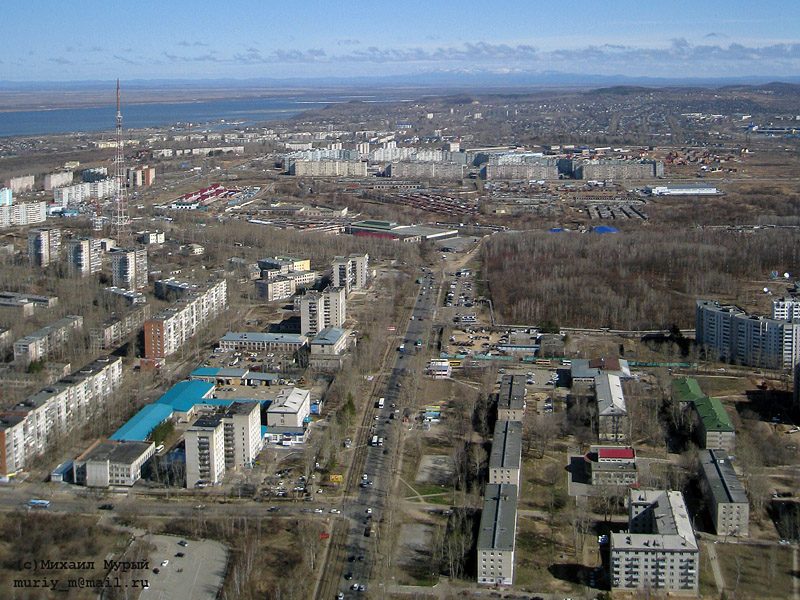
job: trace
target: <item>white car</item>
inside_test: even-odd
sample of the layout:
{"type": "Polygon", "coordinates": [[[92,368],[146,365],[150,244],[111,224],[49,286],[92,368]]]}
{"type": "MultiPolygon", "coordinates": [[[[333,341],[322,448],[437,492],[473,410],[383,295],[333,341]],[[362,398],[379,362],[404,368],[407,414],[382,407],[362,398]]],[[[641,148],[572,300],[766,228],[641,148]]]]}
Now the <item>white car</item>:
{"type": "Polygon", "coordinates": [[[335,508],[331,508],[330,511],[331,514],[340,514],[340,510],[335,508]]]}
{"type": "Polygon", "coordinates": [[[165,560],[161,562],[161,566],[164,567],[168,566],[169,564],[169,560],[165,560]]]}
{"type": "Polygon", "coordinates": [[[366,510],[366,514],[372,514],[372,510],[371,508],[367,508],[366,510]]]}

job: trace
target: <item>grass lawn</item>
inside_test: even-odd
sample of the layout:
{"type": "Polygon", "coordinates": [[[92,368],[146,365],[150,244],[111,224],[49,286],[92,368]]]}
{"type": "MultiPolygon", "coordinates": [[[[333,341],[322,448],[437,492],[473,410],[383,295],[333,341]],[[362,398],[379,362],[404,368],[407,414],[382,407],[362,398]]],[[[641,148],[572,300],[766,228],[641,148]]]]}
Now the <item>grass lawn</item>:
{"type": "Polygon", "coordinates": [[[572,545],[562,537],[566,531],[563,524],[557,527],[553,547],[551,548],[549,527],[544,523],[531,518],[522,517],[518,518],[516,562],[515,567],[515,586],[528,591],[548,591],[559,594],[568,594],[579,591],[582,587],[567,575],[580,572],[581,566],[576,564],[580,560],[574,555],[572,545]]]}
{"type": "Polygon", "coordinates": [[[717,544],[716,548],[725,581],[727,599],[790,598],[792,593],[792,548],[774,545],[762,546],[739,544],[717,544]]]}

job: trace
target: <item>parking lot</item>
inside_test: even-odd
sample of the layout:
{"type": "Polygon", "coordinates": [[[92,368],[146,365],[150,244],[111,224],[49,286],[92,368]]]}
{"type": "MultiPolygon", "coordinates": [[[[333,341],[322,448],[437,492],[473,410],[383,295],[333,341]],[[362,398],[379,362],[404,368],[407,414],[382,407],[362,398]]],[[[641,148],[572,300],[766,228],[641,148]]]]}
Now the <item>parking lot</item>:
{"type": "Polygon", "coordinates": [[[181,539],[173,536],[153,535],[148,539],[157,548],[150,558],[150,567],[147,579],[150,588],[141,591],[140,600],[190,600],[203,599],[214,600],[223,582],[227,563],[227,549],[221,543],[209,540],[197,541],[185,539],[185,545],[180,545],[181,539]]]}

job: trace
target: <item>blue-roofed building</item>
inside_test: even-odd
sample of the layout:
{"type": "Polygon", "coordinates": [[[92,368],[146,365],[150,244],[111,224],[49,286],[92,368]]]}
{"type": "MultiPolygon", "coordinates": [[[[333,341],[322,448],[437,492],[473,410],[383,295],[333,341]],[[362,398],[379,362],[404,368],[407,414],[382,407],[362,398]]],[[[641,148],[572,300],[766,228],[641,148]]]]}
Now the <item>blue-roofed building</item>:
{"type": "Polygon", "coordinates": [[[213,398],[214,384],[202,381],[184,381],[176,384],[156,401],[156,404],[166,405],[172,408],[179,420],[188,421],[200,406],[228,406],[232,400],[220,400],[213,398]]]}
{"type": "Polygon", "coordinates": [[[173,409],[169,405],[156,403],[145,406],[109,438],[112,440],[119,441],[145,441],[155,427],[162,423],[171,417],[173,413],[173,409]]]}

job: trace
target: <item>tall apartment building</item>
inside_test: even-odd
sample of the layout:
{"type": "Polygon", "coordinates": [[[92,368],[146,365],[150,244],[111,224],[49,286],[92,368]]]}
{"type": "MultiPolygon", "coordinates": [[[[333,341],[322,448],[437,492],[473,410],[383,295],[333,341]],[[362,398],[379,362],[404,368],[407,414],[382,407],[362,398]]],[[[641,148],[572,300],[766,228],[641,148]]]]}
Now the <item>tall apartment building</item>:
{"type": "Polygon", "coordinates": [[[701,484],[709,511],[712,517],[717,535],[732,536],[749,536],[749,501],[743,488],[726,453],[718,450],[708,449],[700,451],[698,455],[700,464],[701,478],[701,484]]]}
{"type": "Polygon", "coordinates": [[[53,355],[57,351],[63,349],[73,335],[81,330],[83,325],[83,317],[72,315],[61,319],[33,333],[18,340],[14,344],[14,360],[26,364],[53,355]]]}
{"type": "Polygon", "coordinates": [[[113,286],[125,289],[136,290],[146,288],[148,284],[148,257],[146,248],[134,248],[130,249],[116,249],[111,252],[112,262],[112,274],[113,286]]]}
{"type": "Polygon", "coordinates": [[[61,231],[57,229],[43,229],[31,230],[28,234],[28,256],[31,265],[36,266],[45,267],[52,263],[60,260],[61,238],[61,231]]]}
{"type": "Polygon", "coordinates": [[[12,189],[8,187],[0,188],[0,206],[9,206],[13,205],[13,193],[14,193],[12,189]]]}
{"type": "Polygon", "coordinates": [[[81,176],[82,182],[89,183],[96,182],[108,178],[108,171],[107,167],[94,167],[82,171],[81,176]]]}
{"type": "Polygon", "coordinates": [[[517,517],[517,486],[504,484],[486,484],[484,499],[477,542],[478,583],[492,585],[513,585],[515,544],[517,517]]]}
{"type": "Polygon", "coordinates": [[[410,161],[408,162],[394,162],[389,165],[386,170],[386,174],[390,177],[396,178],[427,179],[447,180],[456,181],[464,179],[467,173],[467,168],[465,164],[421,161],[410,161]]]}
{"type": "Polygon", "coordinates": [[[223,416],[225,469],[241,467],[252,467],[262,447],[261,418],[260,403],[256,401],[248,402],[234,402],[226,410],[223,416]]]}
{"type": "Polygon", "coordinates": [[[155,181],[155,168],[143,166],[130,167],[126,169],[126,180],[129,187],[151,186],[155,181]]]}
{"type": "Polygon", "coordinates": [[[800,299],[796,299],[791,297],[781,299],[772,301],[771,314],[771,319],[788,321],[800,319],[800,299]]]}
{"type": "Polygon", "coordinates": [[[300,299],[301,325],[301,332],[305,335],[314,336],[327,328],[341,328],[346,320],[346,293],[344,288],[338,287],[330,287],[322,292],[308,292],[300,299]]]}
{"type": "Polygon", "coordinates": [[[485,180],[502,180],[506,179],[519,180],[549,180],[558,179],[558,167],[554,164],[519,163],[521,164],[490,164],[486,165],[483,175],[485,180]]]}
{"type": "Polygon", "coordinates": [[[122,358],[105,356],[99,358],[72,374],[30,396],[23,402],[0,412],[0,472],[4,475],[12,474],[24,468],[33,457],[41,454],[75,428],[83,426],[87,423],[122,381],[122,358]]]}
{"type": "Polygon", "coordinates": [[[366,289],[369,277],[369,255],[365,253],[363,254],[352,254],[346,257],[336,257],[333,262],[332,267],[332,283],[334,287],[344,287],[348,295],[353,289],[366,289]]]}
{"type": "Polygon", "coordinates": [[[93,350],[104,350],[117,347],[129,336],[140,329],[150,314],[150,306],[145,304],[126,312],[122,315],[114,315],[99,325],[89,329],[90,343],[93,350]]]}
{"type": "Polygon", "coordinates": [[[612,590],[628,590],[645,589],[670,592],[677,595],[697,596],[699,586],[699,550],[690,519],[682,494],[675,491],[651,490],[631,490],[629,492],[629,533],[611,533],[611,546],[610,577],[612,590]]]}
{"type": "Polygon", "coordinates": [[[72,184],[73,178],[73,171],[60,171],[62,172],[47,173],[44,178],[44,189],[49,191],[58,188],[72,184]]]}
{"type": "Polygon", "coordinates": [[[525,410],[525,377],[521,375],[504,375],[501,379],[500,388],[498,396],[498,419],[508,421],[523,421],[525,410]]]}
{"type": "Polygon", "coordinates": [[[217,282],[211,282],[203,286],[194,286],[186,291],[182,298],[176,301],[169,307],[144,323],[145,337],[145,359],[162,359],[174,353],[204,325],[224,311],[227,305],[227,284],[224,279],[217,282]]]}
{"type": "Polygon", "coordinates": [[[31,225],[45,222],[46,218],[46,202],[28,202],[20,204],[0,205],[0,228],[31,225]]]}
{"type": "Polygon", "coordinates": [[[744,365],[775,369],[790,369],[800,361],[800,320],[781,320],[751,315],[734,306],[722,305],[715,301],[705,300],[698,300],[696,307],[696,341],[719,359],[738,363],[744,365]]]}
{"type": "Polygon", "coordinates": [[[193,488],[199,484],[208,484],[212,485],[220,482],[225,470],[224,424],[221,415],[215,415],[210,417],[200,417],[184,434],[186,457],[186,488],[193,488]]]}
{"type": "Polygon", "coordinates": [[[293,159],[285,161],[287,172],[292,175],[301,176],[333,176],[356,177],[367,177],[367,163],[360,161],[336,160],[322,160],[318,161],[296,160],[293,159]]]}
{"type": "MultiPolygon", "coordinates": [[[[5,179],[3,185],[14,193],[20,193],[33,190],[35,179],[33,175],[29,175],[25,176],[21,176],[5,179]]],[[[0,188],[0,205],[2,205],[2,191],[0,188]]]]}
{"type": "Polygon", "coordinates": [[[488,465],[489,473],[488,484],[512,484],[517,490],[520,482],[522,439],[522,422],[516,421],[497,420],[495,426],[491,451],[488,465]]]}
{"type": "Polygon", "coordinates": [[[70,275],[82,277],[93,275],[100,272],[102,268],[102,254],[101,241],[96,238],[84,238],[71,239],[66,243],[68,268],[70,275]]]}
{"type": "Polygon", "coordinates": [[[57,188],[54,191],[54,203],[65,207],[69,204],[77,204],[88,201],[92,199],[102,199],[116,195],[119,189],[119,185],[116,178],[112,177],[91,182],[85,182],[57,188]]]}

